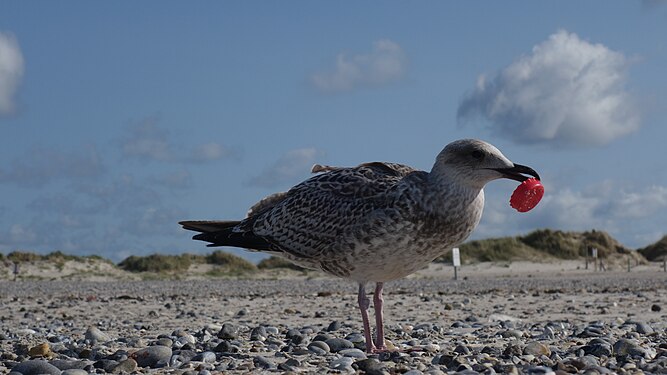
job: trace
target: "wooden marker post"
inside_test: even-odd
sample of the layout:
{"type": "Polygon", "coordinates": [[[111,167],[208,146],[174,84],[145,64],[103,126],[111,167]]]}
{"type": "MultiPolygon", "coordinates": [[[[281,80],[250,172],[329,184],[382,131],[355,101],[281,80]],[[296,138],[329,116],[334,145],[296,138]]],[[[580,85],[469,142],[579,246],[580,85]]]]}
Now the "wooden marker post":
{"type": "Polygon", "coordinates": [[[461,265],[460,258],[460,251],[458,247],[452,249],[452,261],[454,269],[454,276],[455,280],[458,280],[458,269],[461,265]]]}
{"type": "Polygon", "coordinates": [[[598,257],[598,249],[596,248],[592,248],[591,251],[591,255],[593,259],[594,266],[594,270],[597,271],[598,269],[597,259],[598,257]]]}

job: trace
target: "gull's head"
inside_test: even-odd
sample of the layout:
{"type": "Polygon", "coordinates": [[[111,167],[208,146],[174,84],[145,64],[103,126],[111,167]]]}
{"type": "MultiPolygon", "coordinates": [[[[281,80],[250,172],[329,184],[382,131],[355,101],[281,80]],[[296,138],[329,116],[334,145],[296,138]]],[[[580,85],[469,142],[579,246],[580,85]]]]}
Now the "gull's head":
{"type": "Polygon", "coordinates": [[[529,167],[514,163],[506,157],[494,146],[484,141],[473,139],[464,139],[452,142],[443,149],[437,157],[431,173],[438,179],[452,180],[476,188],[482,188],[487,183],[495,179],[506,178],[523,182],[531,176],[540,179],[536,171],[529,167]]]}

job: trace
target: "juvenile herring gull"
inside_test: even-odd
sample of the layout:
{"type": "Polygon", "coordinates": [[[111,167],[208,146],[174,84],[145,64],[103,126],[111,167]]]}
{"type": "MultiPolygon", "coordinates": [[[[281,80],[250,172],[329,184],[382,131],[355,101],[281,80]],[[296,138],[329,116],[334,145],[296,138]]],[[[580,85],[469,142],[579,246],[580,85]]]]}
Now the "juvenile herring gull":
{"type": "Polygon", "coordinates": [[[492,180],[506,178],[522,182],[532,176],[539,180],[539,175],[531,168],[511,162],[493,145],[479,140],[465,139],[450,143],[438,155],[430,172],[416,170],[406,165],[384,162],[371,162],[348,168],[315,165],[312,171],[320,173],[284,192],[272,195],[253,206],[244,220],[230,221],[184,221],[179,223],[186,229],[199,232],[193,239],[209,242],[209,246],[231,246],[278,255],[306,268],[316,269],[332,275],[356,281],[358,285],[358,301],[363,323],[367,352],[386,351],[383,327],[383,286],[385,282],[405,277],[424,267],[450,249],[462,243],[480,222],[484,203],[483,186],[492,180]],[[372,340],[368,311],[370,303],[364,287],[369,282],[376,283],[373,299],[376,323],[376,341],[372,340]]]}

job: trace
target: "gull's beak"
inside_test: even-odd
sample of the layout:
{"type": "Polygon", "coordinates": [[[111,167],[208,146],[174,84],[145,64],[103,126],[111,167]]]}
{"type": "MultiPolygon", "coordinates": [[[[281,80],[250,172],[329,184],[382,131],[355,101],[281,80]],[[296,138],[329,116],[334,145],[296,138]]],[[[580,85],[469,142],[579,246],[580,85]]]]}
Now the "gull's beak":
{"type": "Polygon", "coordinates": [[[524,175],[526,174],[536,178],[537,180],[541,180],[538,174],[534,169],[523,165],[518,164],[514,164],[513,167],[507,168],[500,168],[494,169],[498,172],[502,174],[504,178],[512,179],[517,181],[522,182],[530,178],[524,175]]]}

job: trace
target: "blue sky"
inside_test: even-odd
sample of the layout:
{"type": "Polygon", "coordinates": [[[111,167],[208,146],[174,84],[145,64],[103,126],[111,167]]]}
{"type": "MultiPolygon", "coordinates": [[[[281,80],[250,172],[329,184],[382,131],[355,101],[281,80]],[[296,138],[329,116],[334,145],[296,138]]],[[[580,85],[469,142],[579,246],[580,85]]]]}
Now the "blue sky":
{"type": "Polygon", "coordinates": [[[484,218],[472,238],[522,234],[537,228],[608,231],[628,247],[643,247],[667,233],[667,133],[667,1],[649,1],[367,2],[83,2],[3,2],[0,8],[0,205],[0,251],[30,250],[44,253],[57,250],[75,254],[98,254],[118,261],[132,254],[209,252],[176,224],[181,219],[240,219],[255,201],[307,179],[311,164],[353,165],[374,160],[394,161],[429,170],[438,151],[456,138],[480,138],[495,144],[513,161],[533,167],[541,173],[547,192],[539,207],[523,215],[508,207],[514,181],[497,181],[488,185],[484,218]]]}

